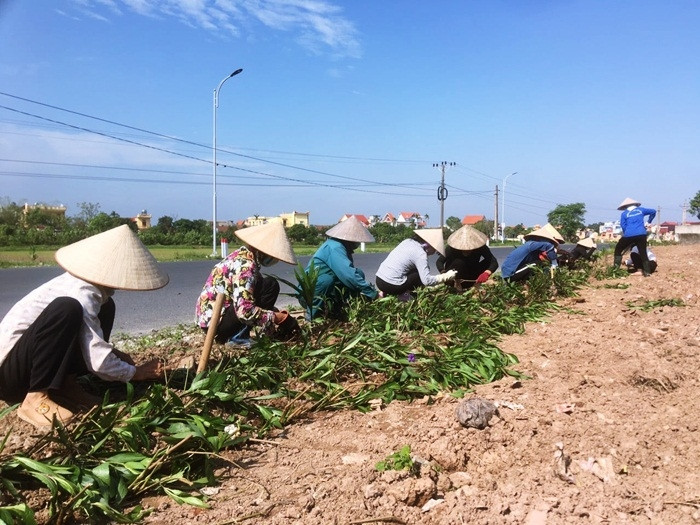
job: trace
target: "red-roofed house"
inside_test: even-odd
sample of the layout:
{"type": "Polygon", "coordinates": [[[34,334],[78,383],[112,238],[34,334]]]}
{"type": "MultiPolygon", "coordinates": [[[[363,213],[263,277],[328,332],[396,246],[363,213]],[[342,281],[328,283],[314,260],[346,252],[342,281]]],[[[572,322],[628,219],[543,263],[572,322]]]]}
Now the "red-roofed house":
{"type": "Polygon", "coordinates": [[[381,222],[386,223],[393,225],[397,224],[396,223],[396,219],[395,216],[391,213],[386,213],[382,219],[381,222]]]}
{"type": "Polygon", "coordinates": [[[421,224],[425,224],[422,217],[419,213],[413,212],[400,212],[396,220],[396,225],[402,224],[413,228],[420,227],[421,224]]]}
{"type": "Polygon", "coordinates": [[[370,223],[366,216],[365,216],[361,214],[344,214],[341,218],[339,222],[342,222],[353,216],[362,223],[365,227],[369,227],[370,223]]]}
{"type": "Polygon", "coordinates": [[[461,221],[463,225],[468,225],[472,226],[479,222],[486,220],[484,215],[466,215],[461,221]]]}

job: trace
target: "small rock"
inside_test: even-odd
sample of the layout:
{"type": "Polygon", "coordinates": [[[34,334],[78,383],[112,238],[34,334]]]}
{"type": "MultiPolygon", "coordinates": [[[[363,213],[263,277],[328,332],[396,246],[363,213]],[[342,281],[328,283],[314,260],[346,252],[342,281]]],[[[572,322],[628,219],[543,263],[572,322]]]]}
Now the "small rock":
{"type": "Polygon", "coordinates": [[[456,409],[456,416],[461,425],[470,428],[485,429],[489,424],[489,422],[494,415],[498,414],[498,408],[493,402],[478,398],[472,398],[459,404],[456,409]]]}

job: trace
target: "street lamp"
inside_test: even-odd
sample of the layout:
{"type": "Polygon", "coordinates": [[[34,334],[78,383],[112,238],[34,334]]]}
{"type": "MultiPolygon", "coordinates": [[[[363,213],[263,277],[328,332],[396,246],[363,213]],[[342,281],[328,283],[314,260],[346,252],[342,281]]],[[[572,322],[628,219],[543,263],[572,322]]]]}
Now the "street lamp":
{"type": "Polygon", "coordinates": [[[213,180],[213,214],[212,237],[212,257],[217,257],[217,204],[216,189],[217,167],[216,152],[217,154],[217,119],[218,97],[219,91],[224,83],[230,78],[242,72],[242,69],[237,69],[222,80],[214,91],[213,96],[213,180]]]}
{"type": "Polygon", "coordinates": [[[501,241],[504,242],[505,240],[505,229],[506,225],[505,218],[505,195],[506,183],[509,177],[518,173],[519,172],[514,172],[504,178],[503,183],[502,207],[501,219],[502,223],[501,241]]]}

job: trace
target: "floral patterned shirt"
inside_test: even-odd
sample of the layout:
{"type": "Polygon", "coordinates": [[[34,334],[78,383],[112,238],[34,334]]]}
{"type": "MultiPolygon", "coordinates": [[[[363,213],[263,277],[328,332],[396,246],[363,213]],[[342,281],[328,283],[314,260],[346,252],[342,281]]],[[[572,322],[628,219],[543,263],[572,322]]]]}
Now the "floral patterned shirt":
{"type": "Polygon", "coordinates": [[[223,293],[225,297],[221,315],[229,308],[234,308],[236,314],[240,321],[250,326],[260,327],[266,333],[272,333],[274,329],[274,312],[257,307],[254,303],[254,293],[256,281],[260,279],[260,273],[253,252],[244,246],[229,255],[214,267],[203,288],[196,305],[196,323],[203,328],[208,328],[210,322],[217,293],[223,293]]]}

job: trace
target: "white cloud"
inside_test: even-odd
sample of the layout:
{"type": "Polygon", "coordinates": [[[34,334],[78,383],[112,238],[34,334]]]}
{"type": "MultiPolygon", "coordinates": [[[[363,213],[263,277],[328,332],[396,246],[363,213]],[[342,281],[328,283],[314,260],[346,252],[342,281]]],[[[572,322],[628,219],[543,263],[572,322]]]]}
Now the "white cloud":
{"type": "Polygon", "coordinates": [[[109,16],[118,16],[127,10],[142,16],[175,18],[188,25],[212,32],[220,31],[233,36],[241,36],[240,26],[244,25],[250,31],[254,31],[254,21],[272,30],[296,33],[297,43],[317,54],[329,53],[335,56],[358,58],[361,54],[361,47],[354,24],[342,15],[342,8],[324,0],[73,0],[75,6],[83,15],[106,21],[109,16]]]}

